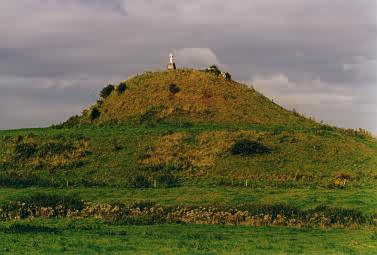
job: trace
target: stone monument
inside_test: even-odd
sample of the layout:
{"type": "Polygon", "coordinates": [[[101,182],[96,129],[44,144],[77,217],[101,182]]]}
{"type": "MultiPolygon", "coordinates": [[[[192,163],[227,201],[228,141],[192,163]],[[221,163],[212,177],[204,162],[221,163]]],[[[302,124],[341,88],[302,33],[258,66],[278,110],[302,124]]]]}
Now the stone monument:
{"type": "Polygon", "coordinates": [[[169,56],[170,58],[167,68],[169,70],[176,70],[176,66],[174,62],[174,56],[171,52],[169,56]]]}

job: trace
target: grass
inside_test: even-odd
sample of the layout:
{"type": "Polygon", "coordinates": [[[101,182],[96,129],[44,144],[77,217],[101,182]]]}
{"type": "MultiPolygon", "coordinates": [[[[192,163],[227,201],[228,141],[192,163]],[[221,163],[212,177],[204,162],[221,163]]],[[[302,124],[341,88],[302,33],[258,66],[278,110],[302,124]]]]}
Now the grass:
{"type": "Polygon", "coordinates": [[[109,126],[100,128],[90,127],[75,129],[35,129],[0,131],[0,169],[0,181],[4,187],[9,179],[10,186],[17,185],[15,175],[22,186],[34,185],[29,181],[35,179],[35,185],[50,186],[97,186],[130,186],[129,178],[141,173],[149,177],[152,184],[158,174],[154,169],[162,168],[176,169],[175,175],[181,179],[184,184],[207,183],[229,185],[232,179],[243,183],[247,181],[256,187],[325,187],[333,183],[337,174],[344,173],[350,176],[351,180],[347,185],[373,184],[376,180],[377,150],[374,140],[341,133],[337,131],[303,128],[288,130],[278,126],[242,126],[222,124],[211,125],[199,124],[185,126],[169,124],[159,124],[154,126],[136,125],[109,126]],[[268,153],[248,156],[232,155],[230,149],[237,140],[245,138],[255,140],[272,150],[268,153]],[[15,152],[26,154],[24,158],[20,156],[16,156],[15,152]],[[23,139],[19,143],[16,139],[23,139]],[[16,150],[18,145],[22,149],[16,150]]]}
{"type": "MultiPolygon", "coordinates": [[[[311,126],[316,123],[285,110],[259,93],[245,85],[218,77],[212,74],[194,70],[185,69],[172,72],[149,72],[136,76],[125,82],[128,89],[122,93],[113,92],[101,101],[103,102],[95,106],[101,113],[94,123],[123,122],[130,119],[139,122],[148,122],[152,120],[192,121],[196,123],[210,122],[215,123],[230,123],[235,122],[240,123],[274,125],[311,126]],[[175,84],[175,94],[171,92],[170,84],[175,84]]],[[[84,113],[83,122],[87,116],[84,113]]]]}
{"type": "Polygon", "coordinates": [[[321,204],[336,207],[352,208],[357,209],[369,214],[373,214],[377,213],[377,190],[373,187],[366,187],[358,189],[344,189],[340,190],[336,189],[331,190],[323,188],[313,189],[309,188],[295,189],[286,189],[282,188],[276,189],[258,189],[234,187],[211,187],[189,186],[166,189],[131,189],[104,187],[98,188],[61,188],[63,189],[33,187],[20,189],[14,188],[0,188],[0,201],[4,202],[17,200],[30,195],[41,193],[54,194],[79,195],[83,200],[88,201],[107,203],[118,202],[126,203],[146,201],[150,201],[158,203],[165,206],[184,205],[197,205],[222,204],[232,206],[248,203],[286,203],[301,209],[309,209],[321,204]]]}
{"type": "MultiPolygon", "coordinates": [[[[16,227],[17,231],[2,231],[0,242],[0,252],[4,254],[133,254],[375,254],[377,250],[377,242],[373,239],[376,229],[365,228],[352,230],[346,229],[311,229],[268,227],[242,227],[220,226],[185,225],[124,226],[103,224],[99,221],[85,220],[77,220],[73,221],[67,220],[34,220],[30,222],[21,222],[29,227],[16,227]]],[[[11,223],[1,224],[1,229],[14,229],[11,223]]]]}

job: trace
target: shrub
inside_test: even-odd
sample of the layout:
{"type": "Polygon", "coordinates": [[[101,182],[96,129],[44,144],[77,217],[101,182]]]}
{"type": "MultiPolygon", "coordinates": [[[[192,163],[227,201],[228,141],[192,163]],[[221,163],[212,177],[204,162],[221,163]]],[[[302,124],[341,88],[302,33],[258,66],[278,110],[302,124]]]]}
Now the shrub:
{"type": "Polygon", "coordinates": [[[356,209],[340,208],[334,208],[324,205],[320,205],[313,209],[309,209],[307,213],[310,214],[323,214],[323,216],[329,219],[331,224],[340,223],[347,223],[347,221],[351,220],[359,224],[361,224],[367,222],[367,217],[365,217],[361,211],[356,209]]]}
{"type": "Polygon", "coordinates": [[[267,153],[270,151],[267,147],[262,144],[255,141],[243,140],[239,140],[241,141],[237,141],[231,148],[231,153],[234,155],[247,155],[260,154],[267,153]]]}
{"type": "Polygon", "coordinates": [[[72,151],[74,148],[72,143],[65,143],[53,142],[49,142],[45,144],[44,144],[39,148],[38,155],[42,157],[53,154],[61,154],[67,151],[72,151]]]}
{"type": "Polygon", "coordinates": [[[26,224],[24,224],[16,222],[17,223],[14,223],[7,228],[2,228],[1,231],[3,231],[5,233],[15,233],[19,234],[26,233],[55,233],[59,231],[57,228],[50,227],[46,226],[41,226],[26,224]]]}
{"type": "Polygon", "coordinates": [[[117,87],[117,92],[120,94],[126,91],[127,87],[125,82],[121,82],[117,87]]]}
{"type": "Polygon", "coordinates": [[[227,80],[231,80],[231,78],[232,78],[230,73],[228,72],[226,72],[225,75],[225,79],[227,80]]]}
{"type": "Polygon", "coordinates": [[[171,173],[165,173],[158,175],[156,178],[157,181],[160,185],[161,186],[169,188],[176,187],[177,187],[181,185],[179,178],[171,173]]]}
{"type": "Polygon", "coordinates": [[[11,173],[13,174],[1,174],[0,177],[0,187],[26,187],[35,186],[50,187],[54,185],[50,182],[35,175],[28,174],[24,176],[22,175],[15,174],[11,173]]]}
{"type": "Polygon", "coordinates": [[[217,76],[219,76],[221,73],[220,69],[215,65],[210,66],[207,70],[207,72],[209,72],[215,74],[217,76]]]}
{"type": "Polygon", "coordinates": [[[174,84],[170,84],[168,90],[169,88],[169,92],[173,94],[175,94],[179,92],[180,92],[180,88],[176,85],[174,84]]]}
{"type": "Polygon", "coordinates": [[[84,203],[78,196],[74,195],[67,195],[51,194],[41,193],[37,193],[21,199],[20,202],[26,204],[30,206],[39,207],[53,207],[62,206],[67,209],[78,210],[82,210],[84,207],[84,203]]]}
{"type": "Polygon", "coordinates": [[[37,151],[37,147],[35,144],[29,143],[20,143],[16,145],[14,153],[14,158],[17,160],[21,160],[28,159],[34,156],[37,151]]]}
{"type": "Polygon", "coordinates": [[[137,175],[133,177],[132,177],[130,181],[131,186],[134,188],[149,188],[151,185],[151,183],[146,176],[142,175],[137,175]]]}
{"type": "Polygon", "coordinates": [[[91,111],[89,115],[89,119],[92,121],[98,118],[100,115],[101,114],[98,108],[94,107],[91,111]]]}
{"type": "Polygon", "coordinates": [[[108,85],[101,90],[100,95],[102,98],[106,98],[111,94],[114,89],[114,86],[110,84],[108,85]]]}
{"type": "Polygon", "coordinates": [[[80,117],[77,115],[73,115],[75,116],[72,116],[66,121],[60,124],[56,125],[52,125],[51,127],[55,129],[70,128],[74,128],[79,127],[80,123],[80,117]]]}

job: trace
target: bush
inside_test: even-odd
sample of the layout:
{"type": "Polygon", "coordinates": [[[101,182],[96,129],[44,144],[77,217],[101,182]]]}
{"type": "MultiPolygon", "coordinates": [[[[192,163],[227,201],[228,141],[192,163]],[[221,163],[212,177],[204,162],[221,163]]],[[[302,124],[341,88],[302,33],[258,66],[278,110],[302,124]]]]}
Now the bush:
{"type": "Polygon", "coordinates": [[[14,153],[14,158],[17,160],[21,160],[28,159],[34,156],[37,151],[37,147],[35,144],[29,143],[20,143],[16,145],[14,153]]]}
{"type": "Polygon", "coordinates": [[[38,155],[42,157],[44,157],[48,155],[58,154],[62,154],[67,151],[71,151],[74,150],[74,147],[72,143],[66,143],[52,142],[48,142],[39,147],[38,155]]]}
{"type": "Polygon", "coordinates": [[[26,224],[22,224],[17,222],[15,223],[14,223],[7,228],[1,228],[1,231],[5,233],[15,233],[19,234],[26,233],[54,233],[59,232],[59,229],[51,227],[45,226],[41,226],[26,224]]]}
{"type": "Polygon", "coordinates": [[[215,65],[210,66],[207,70],[207,72],[209,72],[215,74],[217,76],[219,76],[221,73],[220,69],[215,65]]]}
{"type": "Polygon", "coordinates": [[[111,94],[114,89],[114,86],[110,84],[108,85],[101,90],[100,95],[102,98],[106,98],[111,94]]]}
{"type": "Polygon", "coordinates": [[[27,204],[28,206],[39,207],[53,207],[62,206],[66,209],[77,210],[81,211],[84,207],[84,203],[78,196],[74,195],[67,195],[51,194],[41,193],[37,193],[21,199],[20,202],[23,203],[27,204]]]}
{"type": "Polygon", "coordinates": [[[151,183],[146,176],[142,175],[137,175],[133,177],[132,177],[130,181],[131,186],[134,188],[147,188],[151,187],[151,183]]]}
{"type": "Polygon", "coordinates": [[[126,83],[123,82],[121,83],[117,86],[117,92],[120,94],[126,91],[127,88],[126,83]]]}
{"type": "Polygon", "coordinates": [[[310,214],[323,214],[323,216],[329,219],[331,224],[340,223],[346,223],[351,219],[355,222],[359,224],[361,224],[367,222],[367,218],[361,211],[356,209],[340,208],[333,208],[326,205],[320,205],[313,209],[309,209],[307,213],[310,214]]]}
{"type": "Polygon", "coordinates": [[[243,140],[239,140],[241,141],[237,141],[231,148],[231,153],[234,155],[247,155],[260,154],[267,153],[270,151],[267,147],[262,144],[255,141],[243,140]]]}
{"type": "Polygon", "coordinates": [[[181,186],[181,184],[179,178],[171,173],[165,173],[158,175],[156,178],[157,182],[161,185],[160,186],[169,188],[181,186]]]}
{"type": "Polygon", "coordinates": [[[94,107],[91,111],[89,115],[89,119],[92,121],[98,118],[99,118],[100,114],[101,114],[98,108],[94,107]]]}
{"type": "Polygon", "coordinates": [[[174,84],[170,84],[169,87],[169,92],[173,94],[175,94],[179,92],[180,92],[180,88],[178,86],[174,84]]]}
{"type": "Polygon", "coordinates": [[[56,129],[71,128],[75,128],[80,126],[80,116],[76,115],[72,116],[66,121],[57,125],[53,125],[50,127],[56,129]]]}
{"type": "Polygon", "coordinates": [[[16,174],[1,174],[0,177],[0,187],[17,187],[21,188],[35,186],[50,187],[54,184],[50,182],[35,175],[32,175],[28,174],[24,176],[16,174]]]}

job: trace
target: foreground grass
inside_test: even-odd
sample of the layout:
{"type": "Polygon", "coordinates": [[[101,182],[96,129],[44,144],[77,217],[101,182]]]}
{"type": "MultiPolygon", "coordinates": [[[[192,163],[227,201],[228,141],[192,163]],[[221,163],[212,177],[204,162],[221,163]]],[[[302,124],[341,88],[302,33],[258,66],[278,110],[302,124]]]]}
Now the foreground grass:
{"type": "Polygon", "coordinates": [[[27,188],[0,188],[0,201],[4,202],[18,199],[28,195],[42,192],[50,194],[78,194],[83,200],[102,203],[120,202],[125,203],[147,201],[152,201],[165,206],[176,205],[195,205],[224,204],[232,206],[247,203],[284,203],[289,204],[301,209],[306,209],[314,207],[321,204],[334,207],[340,207],[357,209],[369,214],[373,214],[377,213],[377,191],[374,187],[370,187],[338,189],[313,188],[271,189],[256,189],[236,187],[219,187],[197,186],[185,186],[181,187],[168,189],[128,189],[104,187],[98,188],[60,188],[62,189],[33,187],[27,188]]]}
{"type": "Polygon", "coordinates": [[[221,226],[183,225],[126,226],[109,225],[96,221],[82,220],[78,221],[62,220],[35,220],[20,223],[35,226],[46,226],[41,229],[37,227],[26,230],[18,230],[12,227],[12,223],[1,224],[0,254],[376,254],[377,250],[376,230],[367,228],[353,230],[345,229],[305,229],[278,227],[243,227],[221,226]]]}

